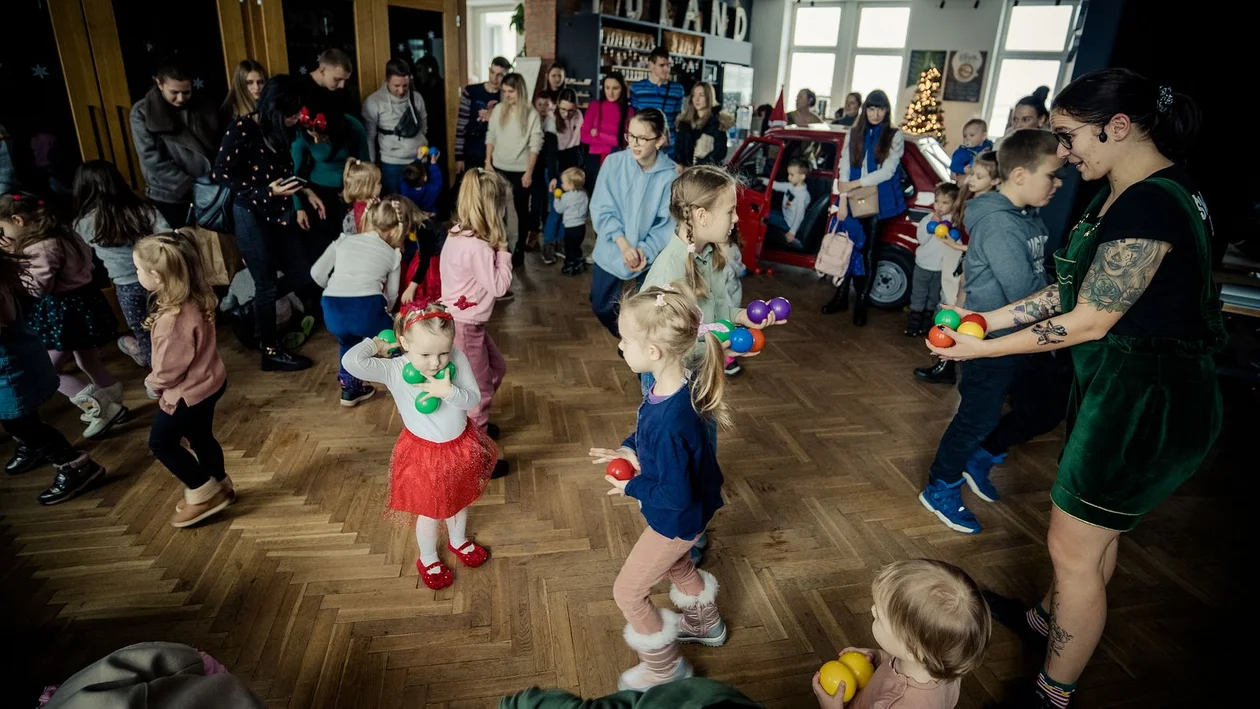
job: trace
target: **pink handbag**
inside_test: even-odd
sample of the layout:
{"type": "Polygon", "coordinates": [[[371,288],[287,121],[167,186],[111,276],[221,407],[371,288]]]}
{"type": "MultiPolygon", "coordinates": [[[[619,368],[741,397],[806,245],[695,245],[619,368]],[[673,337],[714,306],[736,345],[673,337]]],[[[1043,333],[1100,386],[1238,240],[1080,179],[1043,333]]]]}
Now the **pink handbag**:
{"type": "Polygon", "coordinates": [[[834,232],[824,235],[815,263],[815,270],[823,275],[832,277],[833,281],[837,284],[845,277],[848,271],[854,245],[845,232],[834,232]]]}

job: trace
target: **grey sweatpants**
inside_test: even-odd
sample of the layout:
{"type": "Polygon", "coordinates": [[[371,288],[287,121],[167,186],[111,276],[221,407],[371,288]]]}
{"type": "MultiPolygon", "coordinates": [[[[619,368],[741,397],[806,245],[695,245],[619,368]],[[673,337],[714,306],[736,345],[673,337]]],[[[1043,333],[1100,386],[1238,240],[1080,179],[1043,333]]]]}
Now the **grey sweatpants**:
{"type": "Polygon", "coordinates": [[[935,311],[940,301],[941,291],[942,272],[926,270],[916,264],[914,269],[910,305],[910,311],[935,311]]]}

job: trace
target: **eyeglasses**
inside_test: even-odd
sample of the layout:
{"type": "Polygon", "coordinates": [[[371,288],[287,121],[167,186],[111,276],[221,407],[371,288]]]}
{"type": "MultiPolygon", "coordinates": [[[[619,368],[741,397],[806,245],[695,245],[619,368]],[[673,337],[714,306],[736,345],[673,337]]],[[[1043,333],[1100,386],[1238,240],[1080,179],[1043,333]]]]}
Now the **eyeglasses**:
{"type": "Polygon", "coordinates": [[[1054,131],[1053,135],[1061,146],[1070,151],[1073,147],[1073,134],[1090,124],[1083,124],[1068,131],[1054,131]]]}
{"type": "Polygon", "coordinates": [[[657,140],[660,136],[640,136],[627,132],[624,137],[629,145],[642,145],[657,140]]]}

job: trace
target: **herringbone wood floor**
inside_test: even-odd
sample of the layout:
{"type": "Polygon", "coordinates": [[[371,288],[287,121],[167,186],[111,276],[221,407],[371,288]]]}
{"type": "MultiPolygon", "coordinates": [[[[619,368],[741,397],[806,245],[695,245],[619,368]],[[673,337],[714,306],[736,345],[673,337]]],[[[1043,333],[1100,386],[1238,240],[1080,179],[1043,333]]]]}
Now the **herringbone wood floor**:
{"type": "MultiPolygon", "coordinates": [[[[86,446],[111,471],[106,485],[62,507],[40,508],[33,499],[50,477],[47,469],[0,481],[0,616],[10,657],[5,706],[29,706],[43,683],[55,683],[111,649],[142,640],[182,641],[212,653],[274,707],[482,707],[530,685],[559,686],[593,697],[614,691],[617,673],[633,661],[620,636],[623,622],[611,598],[611,583],[643,523],[632,502],[605,497],[606,486],[585,455],[591,445],[613,445],[632,427],[640,388],[585,305],[587,279],[565,279],[531,261],[529,274],[518,279],[516,301],[499,307],[492,328],[510,369],[494,408],[514,475],[494,483],[473,509],[469,529],[493,554],[481,570],[455,569],[456,585],[436,594],[417,583],[414,534],[382,520],[387,460],[400,423],[391,403],[381,398],[350,411],[337,407],[335,343],[323,332],[306,348],[318,366],[300,375],[263,374],[228,334],[220,337],[231,380],[216,422],[241,499],[227,514],[199,528],[179,531],[166,524],[181,488],[144,447],[153,404],[143,397],[139,370],[113,356],[115,370],[125,372],[136,420],[106,440],[86,446]]],[[[1049,579],[1044,537],[1060,432],[1022,446],[995,475],[1004,497],[997,505],[973,501],[986,531],[972,538],[947,531],[914,498],[958,396],[952,388],[917,384],[908,373],[924,360],[921,343],[900,336],[901,315],[877,312],[865,330],[816,313],[828,291],[803,274],[749,278],[746,297],[790,296],[797,308],[790,324],[771,332],[767,349],[729,389],[738,427],[720,437],[728,504],[715,519],[706,566],[722,580],[721,608],[733,632],[726,648],[685,650],[701,674],[729,682],[770,707],[811,706],[810,673],[845,645],[871,645],[869,581],[882,563],[925,555],[957,562],[985,586],[1032,599],[1049,579]]],[[[1080,707],[1171,705],[1168,677],[1182,678],[1203,654],[1230,600],[1231,574],[1243,559],[1224,458],[1217,454],[1201,474],[1122,543],[1108,630],[1080,691],[1080,707]]],[[[992,701],[1027,665],[1013,636],[998,628],[985,665],[965,680],[962,707],[992,701]]],[[[62,431],[78,431],[76,415],[59,399],[45,409],[62,431]]]]}

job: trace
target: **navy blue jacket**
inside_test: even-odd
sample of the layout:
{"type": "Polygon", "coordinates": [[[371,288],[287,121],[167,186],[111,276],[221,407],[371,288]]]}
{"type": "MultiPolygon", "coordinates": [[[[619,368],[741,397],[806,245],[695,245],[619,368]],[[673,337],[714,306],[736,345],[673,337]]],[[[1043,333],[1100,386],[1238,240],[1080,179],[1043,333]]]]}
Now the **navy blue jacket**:
{"type": "Polygon", "coordinates": [[[625,493],[641,502],[642,513],[653,530],[668,538],[692,539],[701,533],[723,503],[721,495],[723,477],[707,435],[704,421],[692,407],[690,385],[685,385],[664,401],[652,404],[646,397],[639,409],[636,430],[622,444],[635,451],[639,459],[641,470],[626,486],[625,493]]]}

